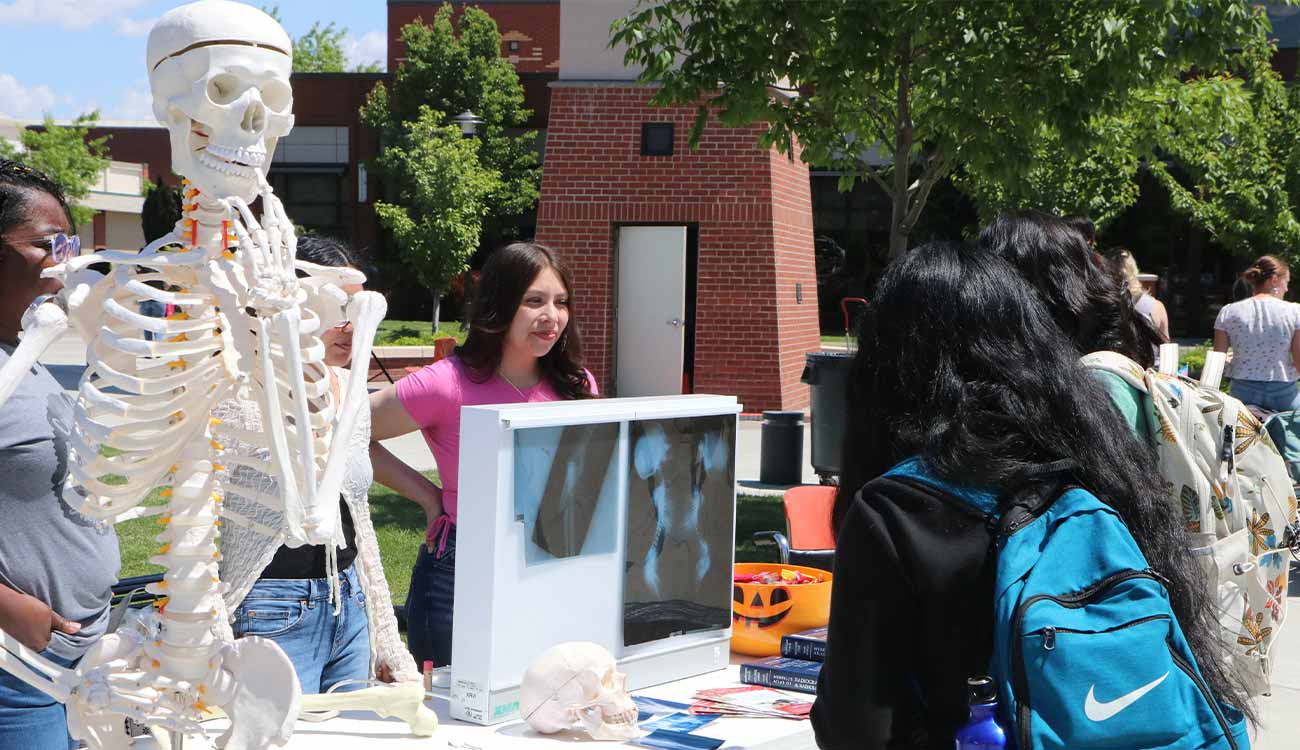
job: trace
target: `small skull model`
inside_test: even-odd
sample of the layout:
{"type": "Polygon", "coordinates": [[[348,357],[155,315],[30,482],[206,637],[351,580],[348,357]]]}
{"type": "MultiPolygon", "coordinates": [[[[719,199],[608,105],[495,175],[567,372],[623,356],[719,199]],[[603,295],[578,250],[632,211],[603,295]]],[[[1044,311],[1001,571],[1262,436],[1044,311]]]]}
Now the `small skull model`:
{"type": "Polygon", "coordinates": [[[569,729],[578,723],[593,739],[619,741],[640,737],[642,733],[636,725],[638,710],[625,688],[625,676],[610,653],[600,645],[588,642],[566,642],[548,649],[528,668],[523,677],[520,693],[520,712],[531,727],[546,735],[569,729]]]}

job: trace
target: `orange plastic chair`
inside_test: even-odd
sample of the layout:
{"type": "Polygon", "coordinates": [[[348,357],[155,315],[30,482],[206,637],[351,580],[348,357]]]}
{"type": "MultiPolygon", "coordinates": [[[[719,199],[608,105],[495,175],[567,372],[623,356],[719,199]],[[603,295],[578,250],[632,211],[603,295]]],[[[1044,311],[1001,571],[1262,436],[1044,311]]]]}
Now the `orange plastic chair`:
{"type": "Polygon", "coordinates": [[[783,564],[804,565],[832,571],[835,543],[831,520],[837,488],[833,486],[805,485],[791,488],[784,493],[783,500],[787,525],[786,534],[776,531],[765,531],[755,532],[752,538],[756,546],[776,545],[778,551],[779,561],[783,564]]]}

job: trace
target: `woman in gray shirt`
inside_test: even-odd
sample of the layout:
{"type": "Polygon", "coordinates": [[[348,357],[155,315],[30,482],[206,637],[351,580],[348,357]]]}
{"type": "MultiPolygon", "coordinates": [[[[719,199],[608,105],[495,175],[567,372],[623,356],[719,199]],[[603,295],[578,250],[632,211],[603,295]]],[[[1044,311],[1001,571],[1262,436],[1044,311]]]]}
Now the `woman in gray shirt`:
{"type": "MultiPolygon", "coordinates": [[[[112,588],[120,566],[117,538],[113,527],[97,528],[62,502],[63,482],[67,472],[67,436],[73,421],[72,400],[48,371],[38,363],[25,376],[0,411],[0,516],[5,521],[0,536],[0,628],[51,661],[71,667],[106,630],[112,588]]],[[[58,187],[44,175],[12,161],[0,160],[0,366],[11,356],[17,344],[22,313],[38,295],[58,292],[60,282],[41,278],[42,270],[78,251],[68,206],[58,187]]],[[[0,669],[0,748],[31,750],[64,750],[70,746],[63,705],[0,669]]]]}
{"type": "Polygon", "coordinates": [[[1273,256],[1261,256],[1241,277],[1253,286],[1254,296],[1224,306],[1219,312],[1214,325],[1214,350],[1222,352],[1232,349],[1231,376],[1231,394],[1247,404],[1256,405],[1272,411],[1286,411],[1300,408],[1300,393],[1297,389],[1297,365],[1300,361],[1300,306],[1284,301],[1289,282],[1289,269],[1285,262],[1273,256]]]}

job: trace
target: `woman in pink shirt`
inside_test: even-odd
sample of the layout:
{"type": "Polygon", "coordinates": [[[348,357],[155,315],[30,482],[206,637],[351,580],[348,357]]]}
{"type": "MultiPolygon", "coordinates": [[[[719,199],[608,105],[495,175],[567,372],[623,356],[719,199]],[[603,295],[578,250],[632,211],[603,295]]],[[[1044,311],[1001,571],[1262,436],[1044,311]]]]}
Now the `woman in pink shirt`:
{"type": "Polygon", "coordinates": [[[581,346],[576,328],[570,327],[572,284],[567,270],[551,250],[535,242],[513,243],[493,253],[485,263],[471,308],[469,337],[453,356],[419,370],[370,398],[373,424],[371,454],[376,480],[420,504],[428,520],[427,534],[414,567],[407,603],[408,645],[418,664],[430,659],[439,666],[449,664],[451,655],[461,406],[592,398],[597,395],[593,378],[581,365],[581,346]],[[440,488],[385,450],[377,441],[402,435],[420,429],[433,454],[443,484],[440,488]]]}

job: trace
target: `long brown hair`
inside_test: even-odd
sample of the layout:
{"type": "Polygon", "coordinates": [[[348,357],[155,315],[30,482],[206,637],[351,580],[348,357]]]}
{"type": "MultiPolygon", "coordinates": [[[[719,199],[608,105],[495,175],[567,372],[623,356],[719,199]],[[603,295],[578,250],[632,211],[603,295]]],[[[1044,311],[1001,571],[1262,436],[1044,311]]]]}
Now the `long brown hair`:
{"type": "Polygon", "coordinates": [[[573,285],[568,269],[554,251],[537,242],[516,242],[491,253],[482,270],[470,305],[470,330],[465,343],[456,349],[456,354],[471,372],[471,378],[482,383],[493,376],[501,362],[506,335],[526,292],[535,279],[548,268],[556,272],[565,288],[568,299],[570,316],[568,324],[548,353],[538,360],[542,376],[563,399],[593,399],[586,372],[581,364],[582,348],[575,318],[573,285]]]}

